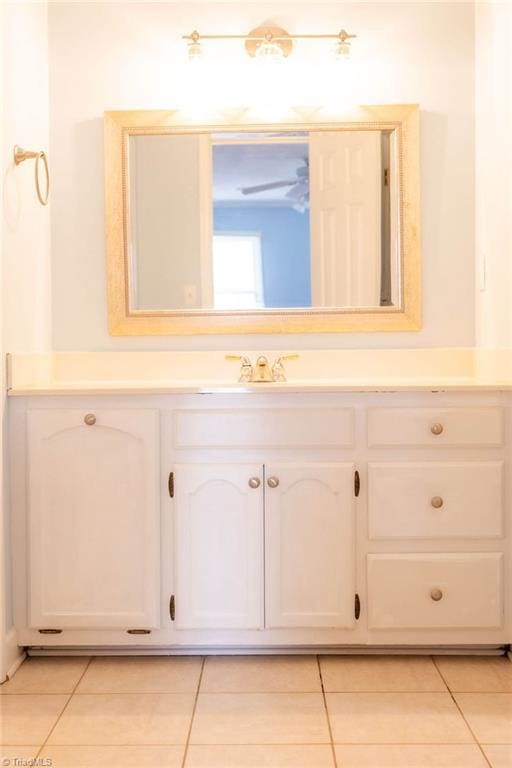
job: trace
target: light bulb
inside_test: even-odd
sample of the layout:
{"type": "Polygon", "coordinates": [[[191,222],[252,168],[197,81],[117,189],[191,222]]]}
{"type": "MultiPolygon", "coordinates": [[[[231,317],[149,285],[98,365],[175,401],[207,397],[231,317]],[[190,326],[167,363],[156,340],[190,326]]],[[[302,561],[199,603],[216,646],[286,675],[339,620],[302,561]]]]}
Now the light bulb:
{"type": "Polygon", "coordinates": [[[335,48],[335,55],[337,59],[342,60],[346,60],[350,58],[351,48],[350,42],[342,38],[337,41],[335,48]]]}
{"type": "Polygon", "coordinates": [[[193,40],[188,43],[187,49],[188,53],[188,58],[190,62],[197,62],[201,60],[203,55],[203,52],[201,44],[198,40],[193,40]]]}
{"type": "Polygon", "coordinates": [[[282,47],[276,42],[269,40],[261,43],[256,52],[256,57],[259,62],[269,63],[273,64],[282,61],[284,58],[284,53],[282,47]]]}

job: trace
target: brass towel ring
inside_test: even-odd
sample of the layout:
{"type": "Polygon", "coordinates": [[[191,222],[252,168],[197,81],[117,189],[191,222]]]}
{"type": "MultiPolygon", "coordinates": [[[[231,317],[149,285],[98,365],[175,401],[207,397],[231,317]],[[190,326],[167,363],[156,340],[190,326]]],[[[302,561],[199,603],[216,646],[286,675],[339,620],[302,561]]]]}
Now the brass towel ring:
{"type": "Polygon", "coordinates": [[[14,161],[17,166],[28,159],[35,159],[35,180],[36,192],[41,205],[46,206],[49,198],[50,184],[50,177],[48,163],[46,153],[43,151],[33,151],[25,150],[17,145],[14,148],[14,161]],[[39,175],[39,163],[42,160],[44,166],[46,179],[46,188],[45,195],[42,194],[41,189],[39,175]]]}

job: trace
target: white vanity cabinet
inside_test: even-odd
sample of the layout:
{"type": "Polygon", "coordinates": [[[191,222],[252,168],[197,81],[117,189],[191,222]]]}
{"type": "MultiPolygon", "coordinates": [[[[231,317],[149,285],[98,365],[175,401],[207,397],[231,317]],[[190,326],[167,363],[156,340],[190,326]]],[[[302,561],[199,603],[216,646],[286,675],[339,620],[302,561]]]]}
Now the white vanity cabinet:
{"type": "Polygon", "coordinates": [[[27,523],[28,625],[43,633],[65,629],[118,628],[140,630],[159,626],[160,552],[159,532],[160,528],[158,438],[158,412],[154,410],[56,410],[38,409],[27,412],[27,484],[28,492],[27,523]]]}
{"type": "Polygon", "coordinates": [[[10,410],[12,459],[13,614],[20,644],[28,646],[167,649],[171,652],[215,650],[407,646],[418,647],[500,646],[512,642],[511,500],[512,496],[509,450],[512,409],[508,394],[497,392],[362,392],[290,393],[265,388],[244,392],[12,397],[10,410]]]}

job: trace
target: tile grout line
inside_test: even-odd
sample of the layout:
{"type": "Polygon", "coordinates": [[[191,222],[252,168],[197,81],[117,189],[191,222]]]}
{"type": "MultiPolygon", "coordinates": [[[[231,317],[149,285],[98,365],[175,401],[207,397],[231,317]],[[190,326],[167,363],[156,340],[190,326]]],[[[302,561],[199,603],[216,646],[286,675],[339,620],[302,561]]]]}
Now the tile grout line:
{"type": "Polygon", "coordinates": [[[46,738],[38,751],[36,755],[36,761],[41,755],[42,751],[47,745],[49,739],[60,721],[63,715],[70,703],[78,687],[84,676],[88,670],[94,658],[95,657],[91,656],[88,661],[82,673],[77,681],[57,719],[47,735],[46,738]]]}
{"type": "Polygon", "coordinates": [[[320,680],[325,713],[326,715],[332,755],[334,768],[337,768],[337,761],[330,719],[327,703],[323,680],[320,659],[319,655],[317,653],[316,658],[320,680]]]}
{"type": "MultiPolygon", "coordinates": [[[[190,746],[213,747],[258,747],[262,746],[279,747],[301,747],[306,746],[315,747],[330,746],[329,742],[302,742],[262,741],[257,743],[225,742],[198,742],[190,746]]],[[[474,746],[466,741],[446,742],[429,742],[424,740],[403,742],[398,741],[386,742],[378,741],[358,742],[341,740],[336,742],[336,745],[356,747],[381,746],[438,746],[442,747],[451,746],[474,746]]],[[[132,744],[113,742],[99,744],[87,742],[62,745],[47,745],[49,746],[77,748],[78,747],[146,747],[150,748],[161,747],[183,747],[175,742],[132,744]]],[[[493,743],[488,746],[502,746],[511,747],[507,743],[493,743]]],[[[21,745],[6,745],[1,747],[23,746],[21,745]]],[[[36,745],[24,745],[28,746],[38,746],[36,745]]]]}
{"type": "Polygon", "coordinates": [[[462,718],[472,736],[486,763],[491,768],[493,767],[490,761],[487,757],[482,747],[469,723],[466,718],[461,707],[459,705],[447,681],[443,675],[438,665],[434,656],[432,656],[431,659],[437,671],[444,683],[450,696],[462,718]]]}
{"type": "Polygon", "coordinates": [[[190,740],[192,729],[196,711],[199,694],[202,682],[203,674],[206,661],[206,657],[203,657],[195,696],[191,716],[190,723],[188,731],[182,760],[181,764],[181,768],[185,768],[186,760],[187,760],[190,740]]]}
{"type": "MultiPolygon", "coordinates": [[[[76,695],[82,697],[96,697],[117,695],[121,696],[156,695],[166,695],[170,696],[186,694],[191,692],[184,690],[179,691],[159,690],[108,690],[104,691],[89,691],[85,693],[81,693],[77,692],[76,695]]],[[[301,690],[264,690],[258,689],[246,691],[233,690],[209,690],[201,693],[215,695],[227,695],[248,696],[262,694],[279,695],[304,695],[312,693],[311,689],[301,690]]],[[[42,694],[26,693],[16,693],[14,694],[2,694],[2,697],[15,696],[19,697],[24,696],[29,697],[34,695],[61,696],[67,694],[47,693],[42,694]]],[[[361,690],[345,690],[340,693],[358,693],[367,694],[380,692],[361,690]]]]}

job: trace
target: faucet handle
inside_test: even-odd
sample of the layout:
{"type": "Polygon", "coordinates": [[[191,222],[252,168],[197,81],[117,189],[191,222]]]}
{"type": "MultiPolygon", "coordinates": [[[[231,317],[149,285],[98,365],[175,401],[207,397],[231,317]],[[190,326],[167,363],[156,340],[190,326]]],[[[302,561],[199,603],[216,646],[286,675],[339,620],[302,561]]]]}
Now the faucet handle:
{"type": "Polygon", "coordinates": [[[298,359],[299,355],[298,353],[289,353],[291,354],[282,355],[277,358],[274,363],[272,367],[272,378],[274,382],[286,382],[286,374],[283,362],[286,360],[298,359]]]}
{"type": "Polygon", "coordinates": [[[241,362],[241,367],[240,371],[239,382],[248,382],[252,381],[253,375],[253,367],[250,360],[248,356],[242,355],[230,354],[226,354],[225,357],[226,360],[239,361],[241,362]]]}

